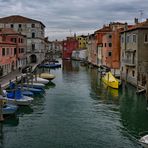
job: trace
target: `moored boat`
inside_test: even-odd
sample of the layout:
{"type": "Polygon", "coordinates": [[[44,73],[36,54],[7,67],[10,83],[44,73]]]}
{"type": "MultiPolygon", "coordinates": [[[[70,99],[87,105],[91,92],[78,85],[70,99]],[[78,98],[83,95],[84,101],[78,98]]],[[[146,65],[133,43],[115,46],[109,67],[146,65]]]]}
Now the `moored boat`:
{"type": "Polygon", "coordinates": [[[21,89],[30,91],[36,94],[37,93],[42,93],[43,91],[43,89],[40,89],[28,87],[24,87],[21,89]]]}
{"type": "Polygon", "coordinates": [[[28,87],[36,88],[43,89],[44,89],[45,85],[40,83],[38,83],[32,82],[34,83],[28,82],[30,83],[24,83],[23,86],[28,87]]]}
{"type": "Polygon", "coordinates": [[[139,142],[144,148],[148,148],[148,135],[146,135],[142,137],[139,139],[139,142]]]}
{"type": "Polygon", "coordinates": [[[55,75],[47,73],[42,73],[38,75],[39,77],[45,79],[49,80],[53,80],[55,77],[55,75]]]}
{"type": "Polygon", "coordinates": [[[107,85],[110,87],[117,89],[119,88],[119,84],[120,84],[118,79],[117,79],[113,76],[111,72],[107,72],[105,75],[105,76],[102,77],[102,81],[107,85]]]}
{"type": "Polygon", "coordinates": [[[40,64],[39,67],[52,68],[60,68],[61,66],[61,64],[57,63],[48,63],[50,64],[47,63],[45,64],[40,64]]]}
{"type": "Polygon", "coordinates": [[[20,89],[19,89],[14,92],[8,92],[4,90],[5,96],[6,94],[5,101],[6,99],[8,103],[12,103],[18,105],[30,105],[32,103],[33,99],[34,98],[22,95],[22,93],[20,89]]]}
{"type": "MultiPolygon", "coordinates": [[[[45,84],[48,84],[49,82],[49,80],[43,78],[37,77],[35,78],[33,78],[33,82],[45,84]]],[[[31,79],[30,82],[32,81],[31,79]]]]}

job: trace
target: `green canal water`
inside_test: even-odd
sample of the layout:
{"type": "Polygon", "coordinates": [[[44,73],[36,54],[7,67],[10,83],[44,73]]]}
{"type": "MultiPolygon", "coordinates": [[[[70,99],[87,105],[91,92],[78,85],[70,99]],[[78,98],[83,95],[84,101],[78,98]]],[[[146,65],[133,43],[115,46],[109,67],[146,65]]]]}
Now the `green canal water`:
{"type": "Polygon", "coordinates": [[[108,89],[100,80],[96,69],[91,69],[86,67],[82,67],[79,62],[73,61],[74,62],[65,61],[61,69],[51,70],[51,73],[56,74],[56,79],[54,80],[47,86],[44,95],[36,96],[31,107],[21,107],[18,112],[16,117],[9,118],[5,122],[0,124],[0,147],[5,148],[138,148],[142,147],[138,144],[136,139],[141,132],[148,131],[148,112],[146,108],[146,100],[144,95],[137,96],[135,93],[135,88],[129,85],[125,87],[124,85],[118,90],[108,89]]]}

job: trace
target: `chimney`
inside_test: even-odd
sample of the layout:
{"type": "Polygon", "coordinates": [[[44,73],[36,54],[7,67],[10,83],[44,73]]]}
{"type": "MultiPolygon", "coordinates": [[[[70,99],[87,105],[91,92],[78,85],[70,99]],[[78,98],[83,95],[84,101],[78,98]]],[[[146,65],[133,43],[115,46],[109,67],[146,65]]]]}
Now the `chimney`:
{"type": "Polygon", "coordinates": [[[148,21],[148,18],[145,20],[148,21]]]}
{"type": "Polygon", "coordinates": [[[134,21],[135,24],[138,24],[138,18],[135,18],[134,21]]]}
{"type": "Polygon", "coordinates": [[[124,31],[127,31],[128,29],[128,25],[126,21],[124,28],[124,31]]]}

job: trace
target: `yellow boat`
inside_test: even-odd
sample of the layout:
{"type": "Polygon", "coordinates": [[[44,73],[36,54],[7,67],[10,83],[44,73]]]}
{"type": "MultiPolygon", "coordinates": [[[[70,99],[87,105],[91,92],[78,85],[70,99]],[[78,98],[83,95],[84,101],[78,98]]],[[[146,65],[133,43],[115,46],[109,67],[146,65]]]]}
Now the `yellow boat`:
{"type": "Polygon", "coordinates": [[[113,88],[118,89],[119,88],[119,84],[120,84],[119,80],[114,77],[111,72],[107,72],[105,75],[105,76],[102,77],[102,81],[107,85],[113,88]]]}
{"type": "Polygon", "coordinates": [[[42,73],[38,75],[37,76],[44,79],[53,80],[55,77],[55,75],[47,73],[42,73]]]}

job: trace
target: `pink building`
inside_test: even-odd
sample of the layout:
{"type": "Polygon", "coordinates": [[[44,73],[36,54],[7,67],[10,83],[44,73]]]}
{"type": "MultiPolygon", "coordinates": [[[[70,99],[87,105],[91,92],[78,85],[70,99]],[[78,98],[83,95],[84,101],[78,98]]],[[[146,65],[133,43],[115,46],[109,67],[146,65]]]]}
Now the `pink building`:
{"type": "Polygon", "coordinates": [[[10,42],[5,39],[5,40],[4,42],[5,35],[4,37],[1,33],[0,36],[0,76],[4,76],[11,72],[12,71],[16,69],[16,49],[15,51],[16,47],[16,43],[10,42]]]}
{"type": "Polygon", "coordinates": [[[26,50],[27,46],[26,41],[26,36],[22,35],[22,34],[15,31],[9,28],[3,28],[2,30],[1,28],[1,34],[6,37],[5,38],[4,40],[6,39],[7,41],[12,42],[16,44],[16,50],[15,48],[16,56],[16,68],[17,68],[21,67],[20,68],[24,66],[26,66],[26,58],[27,60],[26,54],[26,50]]]}

